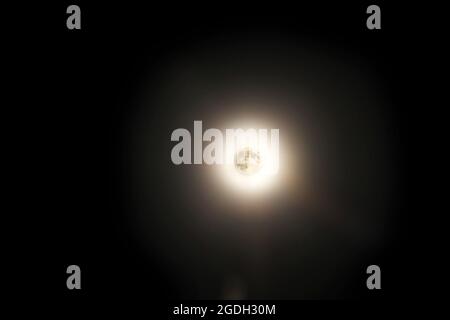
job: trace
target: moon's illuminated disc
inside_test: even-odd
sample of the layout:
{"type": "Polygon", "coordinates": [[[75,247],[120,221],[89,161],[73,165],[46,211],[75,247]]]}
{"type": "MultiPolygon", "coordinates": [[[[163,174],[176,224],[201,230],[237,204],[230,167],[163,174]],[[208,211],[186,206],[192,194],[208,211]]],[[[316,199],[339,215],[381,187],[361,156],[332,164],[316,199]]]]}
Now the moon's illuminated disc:
{"type": "Polygon", "coordinates": [[[247,175],[252,175],[260,171],[261,167],[261,160],[259,152],[254,151],[249,148],[245,148],[236,153],[235,157],[235,161],[234,165],[238,172],[247,175]]]}

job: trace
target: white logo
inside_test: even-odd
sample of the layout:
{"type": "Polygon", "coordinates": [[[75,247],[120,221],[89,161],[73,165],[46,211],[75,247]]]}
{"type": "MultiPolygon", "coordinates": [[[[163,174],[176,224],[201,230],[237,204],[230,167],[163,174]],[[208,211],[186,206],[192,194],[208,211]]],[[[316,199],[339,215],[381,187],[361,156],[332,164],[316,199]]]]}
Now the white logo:
{"type": "MultiPolygon", "coordinates": [[[[239,171],[245,174],[256,173],[265,168],[273,174],[277,173],[279,164],[278,159],[279,155],[279,129],[270,129],[270,142],[269,139],[269,130],[265,129],[225,129],[225,141],[222,133],[219,129],[211,128],[202,133],[202,121],[194,121],[194,164],[234,164],[239,171]],[[203,144],[204,140],[210,143],[203,148],[203,144]]],[[[179,143],[173,147],[171,154],[172,162],[177,165],[182,164],[192,164],[191,149],[191,133],[186,129],[180,128],[173,131],[171,137],[171,141],[179,141],[179,143]]]]}

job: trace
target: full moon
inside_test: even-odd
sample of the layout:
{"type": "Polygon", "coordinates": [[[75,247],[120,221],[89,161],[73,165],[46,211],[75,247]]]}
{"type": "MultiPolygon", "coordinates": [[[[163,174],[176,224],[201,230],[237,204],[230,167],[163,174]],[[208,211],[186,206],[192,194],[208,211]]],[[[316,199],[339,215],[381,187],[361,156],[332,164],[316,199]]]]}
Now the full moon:
{"type": "Polygon", "coordinates": [[[249,148],[245,148],[236,153],[235,160],[235,167],[239,173],[246,175],[251,175],[255,174],[260,171],[261,167],[261,160],[259,152],[253,150],[249,148]]]}

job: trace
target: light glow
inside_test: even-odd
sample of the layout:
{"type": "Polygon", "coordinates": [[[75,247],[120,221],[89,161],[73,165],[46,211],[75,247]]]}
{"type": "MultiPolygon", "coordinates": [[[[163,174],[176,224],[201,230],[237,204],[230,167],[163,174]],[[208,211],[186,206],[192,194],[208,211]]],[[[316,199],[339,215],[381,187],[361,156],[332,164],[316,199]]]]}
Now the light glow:
{"type": "Polygon", "coordinates": [[[271,130],[272,138],[270,147],[267,140],[267,135],[261,135],[256,139],[255,130],[251,129],[245,131],[245,135],[240,137],[235,143],[228,143],[226,146],[226,154],[233,158],[233,161],[227,161],[224,166],[224,175],[231,186],[237,190],[256,191],[266,190],[272,183],[278,172],[279,167],[278,130],[271,130]]]}

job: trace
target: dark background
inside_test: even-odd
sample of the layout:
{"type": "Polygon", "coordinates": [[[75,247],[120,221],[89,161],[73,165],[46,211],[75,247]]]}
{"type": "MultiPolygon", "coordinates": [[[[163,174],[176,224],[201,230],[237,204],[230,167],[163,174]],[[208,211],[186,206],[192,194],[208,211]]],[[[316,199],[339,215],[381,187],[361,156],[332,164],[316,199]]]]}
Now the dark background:
{"type": "MultiPolygon", "coordinates": [[[[382,270],[382,290],[377,292],[365,289],[365,269],[355,270],[354,278],[347,280],[348,286],[330,294],[321,293],[311,298],[362,298],[367,299],[394,298],[411,295],[408,271],[404,267],[408,253],[408,216],[411,212],[407,199],[406,158],[408,120],[407,111],[412,103],[403,96],[407,89],[406,71],[409,67],[401,9],[387,3],[377,3],[382,9],[382,30],[371,31],[366,29],[366,7],[372,3],[347,4],[303,3],[286,5],[270,4],[151,4],[110,3],[96,4],[80,1],[82,16],[82,30],[66,30],[66,3],[37,8],[46,12],[44,16],[26,21],[36,27],[24,38],[13,40],[16,45],[27,43],[21,59],[22,63],[17,81],[31,88],[17,96],[18,105],[27,105],[22,110],[26,129],[17,134],[31,145],[22,171],[29,179],[30,196],[19,204],[19,208],[33,208],[34,215],[18,241],[24,244],[27,254],[19,254],[26,262],[22,264],[25,273],[26,266],[39,260],[40,282],[32,291],[49,293],[53,299],[92,301],[115,299],[125,301],[142,298],[160,300],[186,298],[187,289],[176,281],[157,258],[148,255],[129,227],[130,196],[126,190],[129,182],[126,169],[124,126],[136,107],[134,100],[150,70],[159,71],[161,62],[169,56],[187,51],[193,44],[207,39],[265,32],[310,39],[334,47],[357,52],[377,70],[391,104],[388,111],[390,116],[389,136],[393,146],[392,154],[395,164],[395,179],[394,196],[390,206],[396,210],[390,220],[395,234],[383,248],[366,258],[367,264],[379,264],[382,270]],[[82,272],[82,291],[66,290],[66,267],[71,264],[80,265],[82,272]]],[[[201,293],[194,291],[192,298],[202,297],[201,293]]],[[[159,187],[160,181],[155,181],[155,193],[159,187]]]]}

